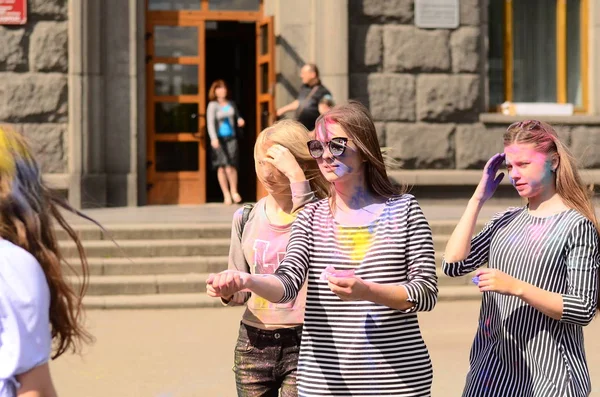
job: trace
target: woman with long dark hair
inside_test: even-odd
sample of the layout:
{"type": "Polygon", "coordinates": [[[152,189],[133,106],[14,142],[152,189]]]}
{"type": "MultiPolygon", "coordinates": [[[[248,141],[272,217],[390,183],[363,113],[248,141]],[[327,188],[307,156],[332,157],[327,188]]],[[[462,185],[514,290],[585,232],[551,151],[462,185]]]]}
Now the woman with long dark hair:
{"type": "Polygon", "coordinates": [[[82,298],[87,287],[88,277],[88,266],[82,245],[77,235],[60,213],[59,207],[78,213],[45,186],[40,169],[22,135],[0,128],[0,390],[0,397],[11,397],[25,395],[52,397],[56,396],[48,366],[48,359],[58,357],[68,350],[77,351],[81,342],[90,342],[92,338],[82,325],[82,298]],[[81,262],[80,274],[83,280],[79,291],[74,291],[65,278],[62,269],[64,262],[54,229],[56,223],[63,228],[76,244],[81,262]]]}

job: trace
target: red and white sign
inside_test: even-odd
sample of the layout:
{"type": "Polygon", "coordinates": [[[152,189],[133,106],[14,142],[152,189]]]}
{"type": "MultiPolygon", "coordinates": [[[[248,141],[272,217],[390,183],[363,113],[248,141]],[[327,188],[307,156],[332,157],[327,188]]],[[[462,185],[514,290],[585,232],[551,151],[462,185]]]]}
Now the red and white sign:
{"type": "Polygon", "coordinates": [[[27,0],[0,0],[0,24],[5,25],[24,25],[27,21],[27,0]]]}

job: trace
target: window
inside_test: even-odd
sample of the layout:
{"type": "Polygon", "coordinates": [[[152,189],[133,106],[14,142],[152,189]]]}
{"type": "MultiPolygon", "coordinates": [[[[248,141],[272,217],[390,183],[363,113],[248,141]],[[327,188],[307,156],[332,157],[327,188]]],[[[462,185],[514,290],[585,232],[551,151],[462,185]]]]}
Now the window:
{"type": "Polygon", "coordinates": [[[489,0],[489,84],[490,106],[495,108],[504,101],[519,102],[548,102],[573,104],[578,113],[586,112],[587,107],[588,74],[587,69],[588,47],[587,43],[588,15],[588,0],[489,0]]]}

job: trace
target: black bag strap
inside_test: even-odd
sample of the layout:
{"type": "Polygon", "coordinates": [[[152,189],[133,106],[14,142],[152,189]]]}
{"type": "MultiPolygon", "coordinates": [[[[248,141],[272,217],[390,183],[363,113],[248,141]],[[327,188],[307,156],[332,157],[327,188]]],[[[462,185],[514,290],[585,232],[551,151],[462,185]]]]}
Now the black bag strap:
{"type": "Polygon", "coordinates": [[[238,235],[240,242],[242,241],[242,236],[244,227],[248,220],[250,213],[253,208],[253,204],[244,204],[242,215],[241,223],[238,235]]]}

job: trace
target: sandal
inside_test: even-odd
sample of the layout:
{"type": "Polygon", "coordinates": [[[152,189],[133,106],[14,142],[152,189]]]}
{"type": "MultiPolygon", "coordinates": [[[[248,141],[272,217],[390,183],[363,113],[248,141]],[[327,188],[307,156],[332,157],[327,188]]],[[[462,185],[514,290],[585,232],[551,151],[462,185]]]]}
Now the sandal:
{"type": "Polygon", "coordinates": [[[236,192],[231,195],[232,198],[234,203],[238,204],[242,202],[242,197],[236,192]]]}

